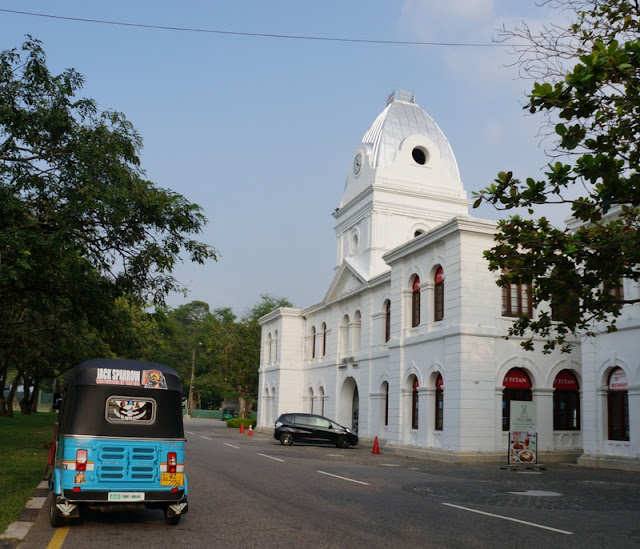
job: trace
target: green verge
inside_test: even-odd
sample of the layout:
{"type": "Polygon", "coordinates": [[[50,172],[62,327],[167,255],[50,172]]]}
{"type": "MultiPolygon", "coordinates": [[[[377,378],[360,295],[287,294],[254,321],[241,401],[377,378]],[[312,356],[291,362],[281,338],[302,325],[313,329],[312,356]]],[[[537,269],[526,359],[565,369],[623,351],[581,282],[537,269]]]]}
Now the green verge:
{"type": "Polygon", "coordinates": [[[0,461],[3,465],[0,469],[0,494],[3,494],[0,509],[0,533],[5,532],[9,524],[17,520],[19,514],[43,477],[47,469],[48,446],[53,440],[56,413],[39,413],[28,415],[17,413],[12,417],[0,416],[0,461]]]}

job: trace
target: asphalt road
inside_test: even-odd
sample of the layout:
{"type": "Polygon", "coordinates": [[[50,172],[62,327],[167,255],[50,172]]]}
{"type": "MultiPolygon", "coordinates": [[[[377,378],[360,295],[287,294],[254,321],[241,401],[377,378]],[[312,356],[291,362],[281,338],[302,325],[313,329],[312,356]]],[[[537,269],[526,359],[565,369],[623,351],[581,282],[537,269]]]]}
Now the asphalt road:
{"type": "Polygon", "coordinates": [[[59,532],[54,542],[45,506],[24,541],[17,546],[23,549],[92,547],[97,548],[128,547],[253,548],[319,548],[348,547],[352,549],[385,547],[474,548],[555,547],[606,548],[640,547],[640,473],[589,469],[568,465],[550,465],[546,471],[526,470],[517,472],[490,465],[477,466],[441,464],[389,454],[372,455],[370,445],[340,451],[334,447],[299,445],[283,447],[268,434],[241,434],[216,420],[185,420],[190,511],[177,526],[166,526],[161,511],[143,511],[128,513],[88,514],[81,522],[59,532]]]}

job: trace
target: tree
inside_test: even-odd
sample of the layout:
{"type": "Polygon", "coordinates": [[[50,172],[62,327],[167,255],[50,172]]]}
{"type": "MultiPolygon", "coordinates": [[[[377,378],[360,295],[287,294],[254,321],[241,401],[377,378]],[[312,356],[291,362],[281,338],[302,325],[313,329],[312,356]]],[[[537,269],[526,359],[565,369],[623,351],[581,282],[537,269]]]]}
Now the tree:
{"type": "Polygon", "coordinates": [[[83,85],[83,77],[71,68],[56,76],[49,72],[41,42],[28,37],[22,48],[0,52],[0,303],[0,385],[5,386],[9,370],[18,371],[33,357],[38,357],[33,369],[46,362],[48,350],[43,343],[57,334],[67,338],[87,332],[113,333],[121,317],[115,303],[121,296],[141,305],[149,303],[162,304],[167,293],[185,290],[170,273],[183,253],[196,264],[217,257],[214,248],[191,237],[201,232],[206,220],[200,208],[175,192],[159,188],[145,178],[139,159],[143,141],[123,114],[113,111],[100,112],[93,100],[75,97],[83,85]]]}
{"type": "Polygon", "coordinates": [[[592,334],[602,329],[613,331],[623,306],[640,300],[623,295],[621,282],[624,278],[636,281],[640,278],[640,172],[640,9],[638,1],[608,0],[554,0],[546,3],[567,14],[572,14],[574,22],[565,28],[553,24],[536,33],[526,26],[502,33],[502,38],[518,43],[513,47],[519,55],[518,64],[524,75],[544,80],[534,84],[525,107],[529,112],[544,115],[543,129],[553,141],[552,158],[543,179],[517,179],[512,172],[501,171],[494,183],[476,194],[475,208],[485,201],[501,210],[517,212],[499,223],[494,246],[485,252],[491,270],[500,270],[499,286],[515,280],[531,284],[532,304],[555,303],[556,316],[542,307],[535,318],[519,317],[510,328],[509,336],[526,336],[522,346],[532,350],[535,335],[545,338],[544,352],[549,352],[558,345],[566,352],[572,347],[569,335],[592,334]],[[532,218],[538,205],[549,205],[570,210],[571,221],[567,227],[557,228],[545,217],[532,218]]]}

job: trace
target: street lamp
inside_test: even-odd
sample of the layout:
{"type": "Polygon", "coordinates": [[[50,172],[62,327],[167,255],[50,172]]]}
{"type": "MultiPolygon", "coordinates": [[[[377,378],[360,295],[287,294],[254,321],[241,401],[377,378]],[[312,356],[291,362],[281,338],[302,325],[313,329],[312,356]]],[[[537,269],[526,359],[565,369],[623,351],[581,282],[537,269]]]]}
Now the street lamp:
{"type": "Polygon", "coordinates": [[[189,392],[188,407],[189,417],[191,417],[193,408],[193,396],[194,382],[195,364],[195,360],[196,348],[199,346],[203,346],[201,342],[192,349],[191,378],[189,392]]]}

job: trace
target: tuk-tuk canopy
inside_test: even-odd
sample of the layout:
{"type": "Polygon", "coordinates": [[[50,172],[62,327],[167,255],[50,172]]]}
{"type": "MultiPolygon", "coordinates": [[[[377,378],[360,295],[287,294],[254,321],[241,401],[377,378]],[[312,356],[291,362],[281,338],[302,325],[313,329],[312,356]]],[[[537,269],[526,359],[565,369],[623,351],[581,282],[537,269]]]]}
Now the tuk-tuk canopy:
{"type": "Polygon", "coordinates": [[[65,435],[176,439],[184,439],[182,411],[182,386],[179,375],[173,368],[159,363],[118,359],[94,359],[82,363],[66,375],[64,386],[63,401],[59,419],[59,434],[65,435]]]}

